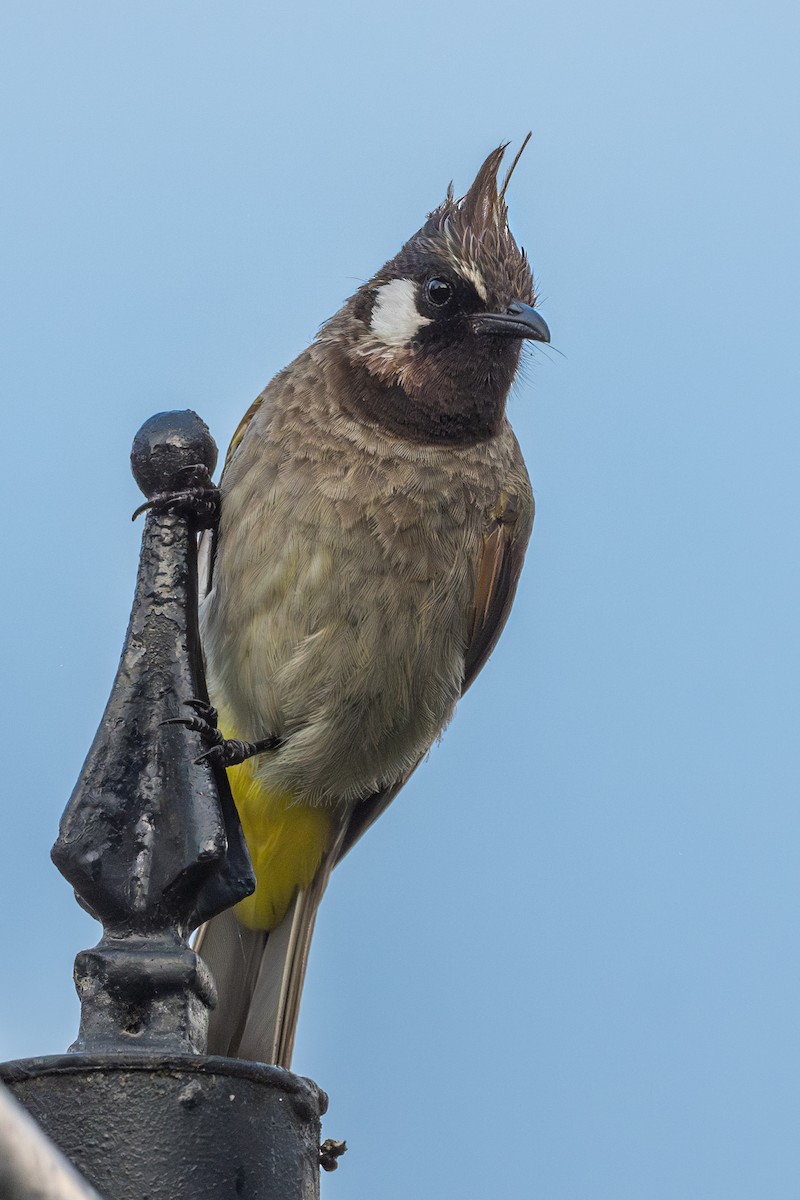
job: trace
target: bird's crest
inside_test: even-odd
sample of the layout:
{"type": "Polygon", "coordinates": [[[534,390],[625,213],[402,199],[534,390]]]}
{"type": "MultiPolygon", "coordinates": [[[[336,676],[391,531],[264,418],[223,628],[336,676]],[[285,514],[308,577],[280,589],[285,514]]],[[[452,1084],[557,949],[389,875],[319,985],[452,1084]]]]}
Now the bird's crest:
{"type": "Polygon", "coordinates": [[[501,296],[507,291],[516,297],[533,303],[533,287],[530,268],[524,252],[517,245],[508,225],[508,212],[505,195],[510,179],[531,136],[529,132],[506,174],[502,184],[498,187],[498,174],[508,143],[502,144],[488,155],[467,192],[459,200],[455,197],[451,183],[442,204],[429,214],[428,220],[417,236],[433,250],[442,249],[455,260],[460,272],[474,283],[485,299],[501,296]]]}

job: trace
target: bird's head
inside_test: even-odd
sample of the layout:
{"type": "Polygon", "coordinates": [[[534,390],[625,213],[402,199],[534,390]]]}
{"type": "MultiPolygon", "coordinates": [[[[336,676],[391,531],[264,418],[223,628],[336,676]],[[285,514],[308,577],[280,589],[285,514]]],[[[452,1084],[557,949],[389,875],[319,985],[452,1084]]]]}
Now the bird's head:
{"type": "Polygon", "coordinates": [[[418,440],[473,440],[494,435],[502,423],[506,399],[519,363],[522,339],[549,342],[549,330],[537,311],[530,265],[508,228],[505,190],[519,154],[500,188],[497,175],[506,147],[502,145],[487,157],[466,195],[456,200],[451,185],[443,203],[431,213],[423,227],[351,299],[322,332],[322,340],[336,340],[345,349],[351,365],[369,377],[365,387],[355,387],[355,406],[368,416],[418,440]]]}

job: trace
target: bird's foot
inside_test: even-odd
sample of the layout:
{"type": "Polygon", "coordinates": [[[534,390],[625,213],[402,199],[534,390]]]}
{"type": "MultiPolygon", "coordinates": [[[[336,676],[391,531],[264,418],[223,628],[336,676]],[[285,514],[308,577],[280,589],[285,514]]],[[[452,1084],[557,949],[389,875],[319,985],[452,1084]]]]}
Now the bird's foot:
{"type": "Polygon", "coordinates": [[[197,699],[191,699],[184,702],[195,711],[195,717],[171,718],[161,723],[168,725],[181,725],[190,730],[199,733],[210,747],[194,761],[198,764],[206,762],[215,764],[226,768],[237,765],[256,755],[279,748],[283,739],[274,735],[252,742],[248,742],[237,739],[226,739],[217,726],[218,716],[217,710],[207,702],[197,699]]]}
{"type": "Polygon", "coordinates": [[[143,512],[151,510],[160,513],[175,512],[182,516],[194,519],[198,528],[210,528],[216,525],[219,515],[219,491],[209,480],[207,485],[199,484],[180,491],[157,494],[139,506],[131,516],[133,521],[143,512]]]}

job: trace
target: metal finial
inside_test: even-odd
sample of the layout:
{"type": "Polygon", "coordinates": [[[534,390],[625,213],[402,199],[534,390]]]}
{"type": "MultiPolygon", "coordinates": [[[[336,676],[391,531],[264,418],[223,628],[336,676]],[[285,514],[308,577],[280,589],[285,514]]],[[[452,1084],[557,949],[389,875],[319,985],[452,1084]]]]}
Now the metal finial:
{"type": "Polygon", "coordinates": [[[61,822],[60,833],[52,852],[55,864],[74,887],[80,902],[105,926],[100,945],[77,956],[74,976],[82,1005],[80,1035],[72,1050],[204,1051],[209,1009],[215,1001],[214,986],[207,969],[185,940],[194,927],[253,891],[254,879],[224,770],[196,760],[205,747],[197,734],[165,721],[183,714],[187,699],[206,699],[197,620],[197,531],[214,523],[218,498],[210,476],[216,462],[216,447],[205,424],[193,411],[158,414],[145,424],[133,440],[133,472],[148,501],[136,593],[119,668],[102,721],[61,822]]]}

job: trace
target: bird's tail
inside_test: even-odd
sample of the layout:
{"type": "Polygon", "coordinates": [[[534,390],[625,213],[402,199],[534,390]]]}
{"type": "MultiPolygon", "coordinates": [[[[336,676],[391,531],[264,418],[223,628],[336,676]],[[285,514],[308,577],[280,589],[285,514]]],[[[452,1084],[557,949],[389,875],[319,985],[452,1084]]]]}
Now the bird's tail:
{"type": "Polygon", "coordinates": [[[208,1047],[210,1053],[290,1067],[310,944],[318,907],[326,886],[334,860],[331,854],[308,887],[298,892],[281,923],[269,933],[247,928],[238,921],[233,910],[225,911],[200,928],[194,947],[208,964],[217,985],[218,1004],[211,1014],[208,1047]]]}

